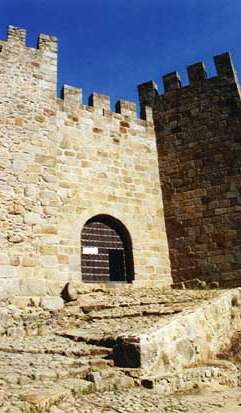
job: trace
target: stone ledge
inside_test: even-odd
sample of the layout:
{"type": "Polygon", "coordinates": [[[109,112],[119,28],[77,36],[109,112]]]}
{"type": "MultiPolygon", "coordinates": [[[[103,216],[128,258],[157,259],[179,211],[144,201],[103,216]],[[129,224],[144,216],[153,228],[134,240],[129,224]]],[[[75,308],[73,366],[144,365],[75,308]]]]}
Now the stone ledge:
{"type": "Polygon", "coordinates": [[[231,290],[193,310],[187,310],[180,314],[175,316],[164,324],[157,324],[143,334],[133,336],[129,335],[119,337],[116,347],[114,349],[114,356],[116,365],[127,367],[140,367],[145,371],[158,373],[167,372],[180,371],[195,364],[203,363],[213,357],[221,350],[230,344],[233,333],[238,330],[240,324],[241,308],[241,288],[231,290]]]}

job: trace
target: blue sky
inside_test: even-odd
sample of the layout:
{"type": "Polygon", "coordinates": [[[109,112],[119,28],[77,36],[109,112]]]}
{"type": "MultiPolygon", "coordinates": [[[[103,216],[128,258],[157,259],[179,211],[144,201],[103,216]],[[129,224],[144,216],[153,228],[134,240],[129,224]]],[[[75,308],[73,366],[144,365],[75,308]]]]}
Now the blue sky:
{"type": "Polygon", "coordinates": [[[59,40],[59,62],[58,79],[59,89],[63,83],[83,88],[85,102],[93,90],[111,96],[113,105],[118,99],[137,100],[136,84],[152,79],[158,81],[160,92],[162,88],[160,76],[177,69],[183,80],[183,84],[187,83],[185,66],[201,60],[205,62],[210,76],[214,75],[215,71],[212,60],[213,55],[230,50],[237,70],[241,69],[241,53],[240,49],[241,29],[241,0],[235,0],[0,0],[0,38],[5,39],[6,27],[10,24],[28,29],[28,46],[35,46],[38,33],[55,34],[59,40]]]}

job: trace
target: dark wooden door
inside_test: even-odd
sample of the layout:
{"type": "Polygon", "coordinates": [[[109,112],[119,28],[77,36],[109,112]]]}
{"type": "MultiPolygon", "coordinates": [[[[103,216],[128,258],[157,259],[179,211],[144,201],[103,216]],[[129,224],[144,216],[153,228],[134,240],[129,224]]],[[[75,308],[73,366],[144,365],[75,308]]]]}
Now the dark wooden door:
{"type": "Polygon", "coordinates": [[[116,281],[114,282],[122,281],[126,281],[126,271],[124,257],[124,251],[121,249],[113,249],[109,250],[109,265],[110,281],[116,281]]]}
{"type": "Polygon", "coordinates": [[[121,227],[121,223],[116,221],[114,218],[107,216],[98,216],[89,220],[84,226],[81,235],[81,264],[82,280],[88,282],[126,282],[124,281],[130,282],[133,278],[133,263],[131,243],[128,238],[128,234],[125,233],[126,229],[121,227]]]}

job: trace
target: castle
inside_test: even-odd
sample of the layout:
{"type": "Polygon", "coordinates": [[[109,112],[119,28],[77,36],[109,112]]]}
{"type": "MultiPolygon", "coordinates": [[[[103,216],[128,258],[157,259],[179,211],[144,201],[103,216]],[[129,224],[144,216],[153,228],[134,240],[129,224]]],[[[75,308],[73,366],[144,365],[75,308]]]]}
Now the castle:
{"type": "Polygon", "coordinates": [[[115,113],[110,111],[110,98],[94,92],[89,99],[89,105],[82,105],[82,90],[64,85],[61,98],[57,97],[57,38],[40,34],[37,49],[25,46],[26,30],[9,26],[7,41],[0,41],[0,110],[1,114],[0,202],[0,287],[3,292],[31,295],[59,294],[67,282],[126,282],[138,286],[168,286],[175,282],[198,278],[209,282],[217,281],[223,286],[240,285],[241,265],[241,156],[241,137],[240,133],[241,105],[239,85],[229,53],[215,57],[217,76],[208,80],[202,62],[188,67],[190,85],[183,88],[177,72],[164,76],[165,94],[160,96],[154,82],[148,82],[139,86],[141,109],[141,120],[137,117],[135,104],[127,101],[117,101],[115,113]]]}

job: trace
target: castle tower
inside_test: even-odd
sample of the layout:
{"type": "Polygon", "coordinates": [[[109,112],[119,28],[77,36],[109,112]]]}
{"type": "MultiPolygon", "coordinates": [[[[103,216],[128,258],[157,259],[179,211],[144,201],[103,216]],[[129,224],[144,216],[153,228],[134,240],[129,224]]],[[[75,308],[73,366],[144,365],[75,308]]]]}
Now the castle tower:
{"type": "Polygon", "coordinates": [[[7,40],[0,43],[0,106],[1,120],[0,139],[1,151],[0,166],[1,170],[0,191],[1,196],[0,211],[0,289],[7,292],[31,295],[58,294],[67,282],[131,282],[135,285],[170,285],[171,281],[168,249],[159,177],[156,144],[151,111],[144,107],[145,120],[137,118],[135,104],[125,101],[117,102],[115,113],[110,111],[110,98],[94,92],[89,99],[89,105],[82,105],[82,90],[64,85],[61,99],[56,96],[57,60],[57,38],[40,34],[37,49],[25,47],[26,32],[22,29],[10,27],[7,40]]]}
{"type": "Polygon", "coordinates": [[[153,108],[154,122],[157,140],[160,172],[163,194],[165,215],[173,277],[176,282],[197,278],[210,282],[217,281],[224,287],[241,285],[241,118],[240,86],[229,54],[225,53],[214,58],[217,75],[208,79],[204,64],[200,62],[188,67],[189,86],[183,87],[177,71],[163,76],[164,94],[159,95],[155,82],[148,82],[139,86],[140,101],[142,106],[148,105],[153,108]]]}

